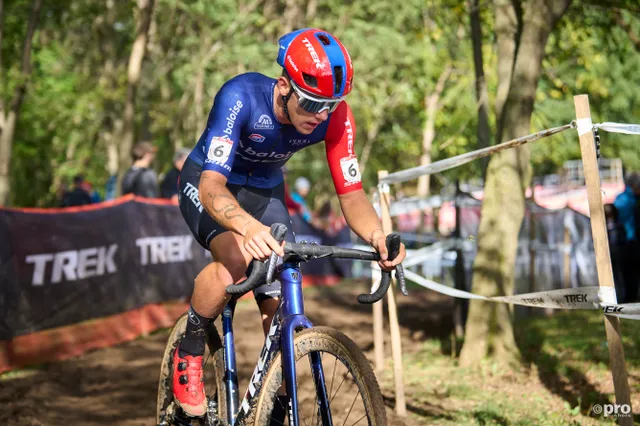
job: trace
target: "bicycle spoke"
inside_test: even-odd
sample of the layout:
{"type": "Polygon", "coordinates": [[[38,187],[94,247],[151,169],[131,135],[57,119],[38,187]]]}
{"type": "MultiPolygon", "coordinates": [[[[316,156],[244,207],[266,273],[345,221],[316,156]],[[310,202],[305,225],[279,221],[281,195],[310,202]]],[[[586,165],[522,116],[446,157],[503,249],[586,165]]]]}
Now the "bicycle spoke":
{"type": "MultiPolygon", "coordinates": [[[[298,408],[298,413],[300,417],[302,417],[303,422],[305,426],[308,426],[306,419],[299,406],[298,408]]],[[[289,424],[293,423],[292,422],[290,418],[289,420],[289,424]]]]}
{"type": "Polygon", "coordinates": [[[345,425],[350,414],[353,409],[354,406],[357,399],[359,395],[359,391],[355,396],[350,408],[345,418],[345,421],[343,422],[343,426],[345,425]]]}
{"type": "Polygon", "coordinates": [[[337,368],[337,363],[338,359],[336,356],[335,358],[333,370],[331,383],[330,387],[329,396],[333,395],[332,394],[333,385],[337,368]]]}
{"type": "MultiPolygon", "coordinates": [[[[316,421],[316,417],[319,411],[319,405],[316,409],[315,411],[314,409],[312,420],[312,425],[316,425],[318,424],[316,421]]],[[[311,358],[311,352],[308,356],[310,365],[313,366],[313,364],[311,358]]],[[[320,353],[321,364],[322,366],[322,353],[320,353]]],[[[312,373],[313,375],[313,370],[312,373]]]]}
{"type": "MultiPolygon", "coordinates": [[[[287,415],[287,409],[282,402],[281,398],[278,397],[278,395],[276,395],[276,400],[285,413],[285,419],[287,415]]],[[[273,414],[270,419],[272,423],[275,420],[275,422],[285,426],[285,423],[278,421],[273,418],[273,414]]]]}
{"type": "Polygon", "coordinates": [[[367,417],[367,416],[366,412],[365,415],[364,415],[354,423],[350,426],[353,426],[360,422],[363,419],[367,417]]]}
{"type": "Polygon", "coordinates": [[[347,371],[343,378],[342,382],[340,384],[336,390],[336,393],[331,397],[329,401],[329,406],[333,400],[338,392],[342,385],[345,381],[349,373],[349,371],[347,371]]]}
{"type": "Polygon", "coordinates": [[[276,422],[277,423],[283,426],[286,426],[285,423],[279,422],[281,421],[275,420],[272,416],[270,419],[270,423],[276,422]]]}

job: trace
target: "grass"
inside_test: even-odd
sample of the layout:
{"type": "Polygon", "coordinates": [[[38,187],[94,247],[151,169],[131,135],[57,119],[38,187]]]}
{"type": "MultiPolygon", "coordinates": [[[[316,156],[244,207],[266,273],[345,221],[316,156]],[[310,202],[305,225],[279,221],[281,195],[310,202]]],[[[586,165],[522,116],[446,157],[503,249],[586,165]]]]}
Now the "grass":
{"type": "Polygon", "coordinates": [[[0,382],[10,380],[27,377],[35,375],[39,373],[43,367],[42,365],[37,365],[33,366],[25,367],[19,369],[8,371],[0,374],[0,382]]]}
{"type": "MultiPolygon", "coordinates": [[[[568,425],[615,424],[615,419],[592,414],[593,404],[610,404],[615,402],[602,315],[596,311],[559,311],[552,315],[526,318],[516,322],[515,330],[522,357],[522,367],[516,371],[504,371],[497,364],[487,361],[473,368],[459,366],[457,358],[451,357],[451,344],[449,339],[425,341],[410,353],[404,353],[405,392],[410,425],[568,425]]],[[[622,320],[623,341],[631,386],[632,404],[638,410],[640,403],[640,321],[622,320]]],[[[393,370],[390,365],[379,378],[388,404],[393,407],[393,370]]]]}

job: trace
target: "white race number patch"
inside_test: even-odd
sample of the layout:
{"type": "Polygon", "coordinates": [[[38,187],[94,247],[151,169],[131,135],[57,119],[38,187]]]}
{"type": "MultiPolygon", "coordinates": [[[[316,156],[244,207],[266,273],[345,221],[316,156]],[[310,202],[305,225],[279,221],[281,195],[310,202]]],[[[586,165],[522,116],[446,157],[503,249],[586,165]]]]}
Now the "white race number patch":
{"type": "Polygon", "coordinates": [[[210,161],[218,163],[226,163],[230,155],[233,146],[233,142],[227,137],[217,137],[213,136],[211,140],[209,149],[207,157],[210,161]]]}
{"type": "Polygon", "coordinates": [[[345,182],[346,180],[345,186],[349,186],[361,182],[361,177],[358,164],[357,158],[355,156],[351,156],[340,159],[340,164],[345,182]]]}

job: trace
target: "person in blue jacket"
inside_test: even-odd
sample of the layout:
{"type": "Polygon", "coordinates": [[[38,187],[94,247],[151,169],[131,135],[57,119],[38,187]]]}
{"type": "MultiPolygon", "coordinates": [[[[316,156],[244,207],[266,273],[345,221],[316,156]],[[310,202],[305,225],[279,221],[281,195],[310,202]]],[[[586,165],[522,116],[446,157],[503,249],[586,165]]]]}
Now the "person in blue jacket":
{"type": "Polygon", "coordinates": [[[638,287],[640,284],[640,241],[638,229],[640,222],[640,174],[636,173],[632,173],[627,177],[625,191],[618,195],[614,201],[614,205],[617,211],[618,219],[624,230],[621,237],[620,246],[622,274],[625,292],[624,300],[620,301],[626,303],[635,302],[637,297],[638,287]]]}

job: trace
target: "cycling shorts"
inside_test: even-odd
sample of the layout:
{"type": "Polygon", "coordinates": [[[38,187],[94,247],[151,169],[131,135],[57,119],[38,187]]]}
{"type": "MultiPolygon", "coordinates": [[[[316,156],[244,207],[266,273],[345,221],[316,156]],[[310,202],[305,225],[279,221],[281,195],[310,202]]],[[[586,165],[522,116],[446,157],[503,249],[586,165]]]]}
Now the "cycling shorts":
{"type": "MultiPolygon", "coordinates": [[[[229,231],[213,219],[201,205],[198,190],[202,169],[199,165],[190,159],[187,159],[180,174],[179,185],[179,203],[181,212],[187,224],[198,243],[208,250],[211,240],[221,234],[229,231]]],[[[285,194],[284,183],[270,189],[266,189],[247,187],[241,185],[227,184],[227,188],[236,198],[241,207],[264,225],[269,226],[275,223],[285,223],[289,229],[284,239],[289,242],[295,242],[295,236],[293,232],[290,217],[284,201],[285,194]]],[[[265,299],[279,297],[281,288],[279,280],[271,284],[261,286],[254,290],[256,300],[260,302],[265,299]]]]}

